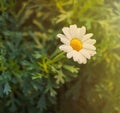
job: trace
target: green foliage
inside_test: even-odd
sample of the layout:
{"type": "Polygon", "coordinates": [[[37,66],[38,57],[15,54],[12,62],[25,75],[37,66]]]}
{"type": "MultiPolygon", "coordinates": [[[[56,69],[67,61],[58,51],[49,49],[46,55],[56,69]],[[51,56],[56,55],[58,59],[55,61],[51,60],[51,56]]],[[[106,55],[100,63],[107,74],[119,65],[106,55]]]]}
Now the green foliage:
{"type": "Polygon", "coordinates": [[[0,106],[0,113],[71,113],[87,113],[85,112],[94,113],[119,113],[120,111],[119,92],[120,94],[119,85],[120,73],[119,69],[120,55],[119,48],[120,50],[120,33],[119,35],[120,29],[119,30],[120,22],[119,23],[120,16],[120,4],[119,0],[110,1],[106,0],[85,0],[80,0],[12,0],[1,0],[0,3],[0,106]],[[84,25],[87,27],[87,32],[94,32],[94,37],[97,41],[96,45],[97,49],[97,54],[85,65],[79,65],[70,60],[66,58],[64,53],[60,52],[58,48],[59,44],[59,40],[56,38],[56,34],[61,31],[61,27],[68,26],[71,24],[76,24],[80,27],[84,25]]]}
{"type": "MultiPolygon", "coordinates": [[[[58,42],[56,38],[57,31],[54,32],[53,29],[47,28],[46,27],[44,22],[40,24],[39,17],[40,13],[39,12],[39,5],[34,10],[34,6],[38,4],[30,2],[32,1],[21,2],[18,4],[14,2],[15,8],[17,10],[12,10],[13,8],[13,1],[9,4],[10,1],[1,1],[1,5],[0,26],[0,99],[0,104],[2,105],[0,108],[0,113],[18,113],[16,112],[23,113],[27,112],[30,113],[43,113],[49,111],[49,113],[54,112],[55,108],[56,99],[57,91],[65,82],[68,82],[77,75],[79,69],[74,66],[69,66],[70,62],[66,59],[64,53],[61,53],[58,48],[58,42]],[[21,8],[17,9],[19,4],[21,8]]],[[[44,2],[43,5],[44,7],[44,2]]]]}

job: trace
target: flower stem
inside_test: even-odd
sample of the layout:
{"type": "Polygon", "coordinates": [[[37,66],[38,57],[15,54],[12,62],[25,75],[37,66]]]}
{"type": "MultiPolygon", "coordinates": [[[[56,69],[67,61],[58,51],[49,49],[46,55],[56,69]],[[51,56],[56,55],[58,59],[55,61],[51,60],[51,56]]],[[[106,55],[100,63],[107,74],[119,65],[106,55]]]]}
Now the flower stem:
{"type": "Polygon", "coordinates": [[[52,60],[52,63],[57,61],[63,58],[64,58],[64,56],[65,52],[60,52],[59,54],[55,56],[52,60]]]}

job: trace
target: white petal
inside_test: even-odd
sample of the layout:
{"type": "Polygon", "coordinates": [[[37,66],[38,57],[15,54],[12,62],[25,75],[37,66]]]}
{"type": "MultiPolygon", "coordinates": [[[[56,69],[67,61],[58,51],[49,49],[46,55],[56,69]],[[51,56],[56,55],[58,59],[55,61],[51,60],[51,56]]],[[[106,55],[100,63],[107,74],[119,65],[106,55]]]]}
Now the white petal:
{"type": "Polygon", "coordinates": [[[96,53],[96,51],[92,50],[84,49],[92,56],[94,56],[96,53]]]}
{"type": "Polygon", "coordinates": [[[66,51],[64,52],[68,52],[72,51],[72,50],[71,46],[66,45],[62,45],[58,48],[61,50],[66,51]]]}
{"type": "Polygon", "coordinates": [[[82,42],[83,42],[91,38],[93,35],[94,34],[90,33],[85,35],[84,36],[82,40],[82,42]]]}
{"type": "Polygon", "coordinates": [[[79,59],[78,62],[79,64],[83,64],[82,63],[79,59]]]}
{"type": "Polygon", "coordinates": [[[80,60],[79,59],[79,53],[76,51],[75,51],[73,56],[73,60],[76,61],[80,60]]]}
{"type": "Polygon", "coordinates": [[[78,28],[77,30],[78,34],[78,38],[81,40],[84,36],[82,32],[81,34],[81,28],[78,28]]]}
{"type": "Polygon", "coordinates": [[[81,41],[82,37],[83,39],[86,32],[86,28],[84,26],[82,27],[77,29],[78,35],[78,37],[81,41]]]}
{"type": "Polygon", "coordinates": [[[83,43],[83,48],[91,50],[96,50],[95,46],[89,44],[83,43]]]}
{"type": "Polygon", "coordinates": [[[73,51],[67,53],[67,58],[69,58],[69,59],[73,57],[73,60],[79,63],[79,64],[83,64],[81,63],[86,64],[87,63],[87,59],[79,52],[73,50],[73,51]]]}
{"type": "Polygon", "coordinates": [[[84,64],[88,63],[87,62],[86,58],[79,52],[79,58],[78,63],[81,64],[83,63],[84,64]]]}
{"type": "Polygon", "coordinates": [[[67,45],[71,42],[67,39],[69,38],[64,37],[66,36],[62,34],[58,34],[57,37],[59,37],[62,43],[66,44],[67,45]]]}
{"type": "Polygon", "coordinates": [[[90,55],[93,56],[96,54],[96,51],[89,51],[90,55]]]}
{"type": "Polygon", "coordinates": [[[57,34],[57,37],[62,38],[66,38],[65,35],[61,34],[57,34]]]}
{"type": "Polygon", "coordinates": [[[85,49],[82,49],[80,52],[83,56],[89,59],[90,59],[91,56],[90,55],[85,49]]]}
{"type": "Polygon", "coordinates": [[[74,50],[72,51],[71,51],[67,53],[67,57],[68,59],[72,58],[74,54],[74,50]]]}
{"type": "Polygon", "coordinates": [[[72,38],[76,38],[75,37],[77,38],[78,37],[78,33],[77,29],[78,29],[76,25],[70,25],[70,30],[72,38]]]}
{"type": "Polygon", "coordinates": [[[80,34],[85,35],[86,31],[86,27],[84,26],[82,26],[79,30],[80,34]]]}
{"type": "Polygon", "coordinates": [[[89,39],[85,41],[84,42],[84,43],[91,44],[92,45],[96,43],[96,40],[94,39],[89,39]]]}
{"type": "Polygon", "coordinates": [[[70,29],[68,27],[64,27],[62,30],[66,37],[69,39],[71,38],[70,29]]]}
{"type": "Polygon", "coordinates": [[[96,51],[91,51],[91,56],[94,56],[96,53],[96,51]]]}
{"type": "Polygon", "coordinates": [[[70,25],[70,30],[72,31],[73,30],[77,30],[77,27],[75,23],[74,25],[70,25]]]}

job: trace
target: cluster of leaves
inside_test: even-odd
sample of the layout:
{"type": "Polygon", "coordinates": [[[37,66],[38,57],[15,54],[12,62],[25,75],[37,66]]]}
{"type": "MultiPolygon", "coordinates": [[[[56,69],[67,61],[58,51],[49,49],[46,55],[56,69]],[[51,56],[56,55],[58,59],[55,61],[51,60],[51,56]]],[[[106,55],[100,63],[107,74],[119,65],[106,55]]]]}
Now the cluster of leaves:
{"type": "Polygon", "coordinates": [[[58,48],[58,42],[56,38],[56,35],[58,31],[54,31],[55,28],[50,28],[49,24],[50,20],[46,20],[46,17],[41,18],[43,10],[46,6],[45,5],[47,1],[43,2],[41,0],[41,5],[37,5],[37,3],[33,1],[17,1],[13,0],[9,1],[5,0],[1,0],[0,3],[1,7],[0,12],[0,70],[0,112],[3,113],[47,113],[45,112],[53,113],[55,109],[54,104],[56,103],[56,99],[57,91],[63,83],[70,81],[72,78],[76,77],[79,69],[72,65],[65,57],[64,53],[61,53],[58,48]]]}

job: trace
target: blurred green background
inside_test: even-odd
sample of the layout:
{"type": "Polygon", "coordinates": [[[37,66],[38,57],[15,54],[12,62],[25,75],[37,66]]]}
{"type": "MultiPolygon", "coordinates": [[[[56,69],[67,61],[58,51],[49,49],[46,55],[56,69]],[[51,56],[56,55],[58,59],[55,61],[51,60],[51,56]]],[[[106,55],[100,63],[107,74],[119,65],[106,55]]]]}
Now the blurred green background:
{"type": "Polygon", "coordinates": [[[120,0],[0,0],[0,113],[120,113],[120,45],[120,0]],[[93,38],[96,39],[97,54],[89,60],[86,65],[80,65],[72,61],[67,59],[64,54],[61,54],[58,48],[62,42],[55,36],[59,33],[61,33],[61,29],[65,26],[70,26],[68,25],[75,24],[79,27],[84,25],[87,29],[87,33],[91,32],[94,34],[93,38]]]}

